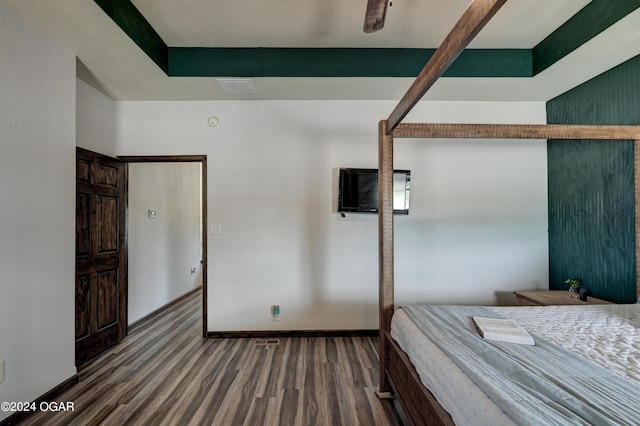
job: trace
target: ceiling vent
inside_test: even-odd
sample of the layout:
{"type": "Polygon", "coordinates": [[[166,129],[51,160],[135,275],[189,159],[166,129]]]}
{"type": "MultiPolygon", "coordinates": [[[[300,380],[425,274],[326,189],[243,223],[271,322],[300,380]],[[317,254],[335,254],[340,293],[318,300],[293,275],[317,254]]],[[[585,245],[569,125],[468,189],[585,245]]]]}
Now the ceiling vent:
{"type": "Polygon", "coordinates": [[[215,79],[225,94],[240,95],[252,94],[256,94],[257,91],[251,79],[215,79]]]}

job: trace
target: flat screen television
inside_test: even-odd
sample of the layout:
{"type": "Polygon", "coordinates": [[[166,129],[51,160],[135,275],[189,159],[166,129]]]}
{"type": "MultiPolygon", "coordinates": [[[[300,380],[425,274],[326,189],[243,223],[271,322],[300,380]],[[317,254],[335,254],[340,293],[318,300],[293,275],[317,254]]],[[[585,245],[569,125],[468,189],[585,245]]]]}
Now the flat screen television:
{"type": "MultiPolygon", "coordinates": [[[[338,212],[347,212],[378,213],[378,169],[350,168],[341,168],[339,178],[339,187],[338,212]]],[[[399,214],[409,214],[410,187],[410,170],[394,170],[393,183],[393,205],[394,213],[399,214]]]]}

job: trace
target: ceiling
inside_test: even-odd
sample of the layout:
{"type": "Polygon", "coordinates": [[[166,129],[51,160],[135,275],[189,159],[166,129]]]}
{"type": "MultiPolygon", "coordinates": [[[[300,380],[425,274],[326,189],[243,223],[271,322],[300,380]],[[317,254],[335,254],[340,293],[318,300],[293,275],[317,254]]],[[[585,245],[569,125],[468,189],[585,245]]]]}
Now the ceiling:
{"type": "MultiPolygon", "coordinates": [[[[367,34],[362,31],[366,0],[130,0],[155,31],[170,53],[178,48],[271,48],[325,49],[348,48],[368,52],[372,49],[436,49],[468,5],[469,0],[395,0],[388,11],[385,27],[379,32],[367,34]]],[[[282,75],[250,75],[258,93],[250,95],[226,95],[218,85],[215,77],[247,77],[242,75],[170,76],[135,43],[98,4],[100,0],[0,0],[0,14],[4,7],[76,54],[78,61],[78,76],[115,100],[220,100],[228,99],[290,100],[399,100],[413,81],[413,77],[346,75],[327,76],[313,73],[323,66],[332,66],[330,57],[321,64],[308,63],[309,76],[301,77],[282,75]]],[[[437,100],[546,101],[640,53],[640,7],[633,11],[594,37],[588,37],[582,45],[532,77],[484,77],[470,76],[441,78],[424,98],[437,100]]],[[[509,0],[468,47],[484,54],[490,49],[533,50],[551,34],[591,2],[583,0],[509,0]]],[[[272,59],[286,69],[290,57],[286,49],[272,59]]],[[[583,22],[583,27],[598,26],[602,12],[583,22]]],[[[251,50],[239,50],[245,65],[252,60],[251,50]]],[[[598,1],[603,7],[614,8],[619,1],[598,1]]],[[[363,61],[358,72],[375,64],[363,61]]],[[[202,49],[207,54],[222,50],[202,49]]],[[[272,50],[261,52],[268,58],[272,50]]]]}

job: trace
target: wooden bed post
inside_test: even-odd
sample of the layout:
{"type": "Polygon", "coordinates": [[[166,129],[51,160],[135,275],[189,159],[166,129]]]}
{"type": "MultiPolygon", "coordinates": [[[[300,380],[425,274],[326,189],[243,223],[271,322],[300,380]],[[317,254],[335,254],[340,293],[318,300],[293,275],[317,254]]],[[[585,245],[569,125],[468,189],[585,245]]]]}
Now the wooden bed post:
{"type": "Polygon", "coordinates": [[[379,303],[380,355],[379,384],[377,393],[380,398],[391,398],[391,390],[386,374],[386,368],[388,364],[388,354],[385,342],[385,333],[390,330],[391,318],[394,311],[394,247],[393,188],[393,136],[387,134],[387,122],[383,119],[379,124],[379,214],[379,303]]]}

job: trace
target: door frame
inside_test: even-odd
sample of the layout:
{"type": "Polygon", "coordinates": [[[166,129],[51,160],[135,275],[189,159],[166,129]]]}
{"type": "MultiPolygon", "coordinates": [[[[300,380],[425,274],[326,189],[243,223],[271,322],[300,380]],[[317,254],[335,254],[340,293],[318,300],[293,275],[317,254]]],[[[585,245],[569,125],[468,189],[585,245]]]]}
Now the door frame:
{"type": "MultiPolygon", "coordinates": [[[[201,178],[202,228],[202,323],[202,334],[205,339],[208,333],[207,312],[207,291],[208,263],[207,236],[208,232],[207,221],[207,155],[170,155],[168,156],[118,156],[117,158],[123,161],[125,165],[125,177],[126,187],[125,208],[128,213],[129,206],[129,194],[128,190],[129,174],[129,163],[181,163],[194,162],[201,163],[201,178]]],[[[127,230],[125,238],[125,249],[128,256],[128,220],[127,222],[127,230]]]]}

